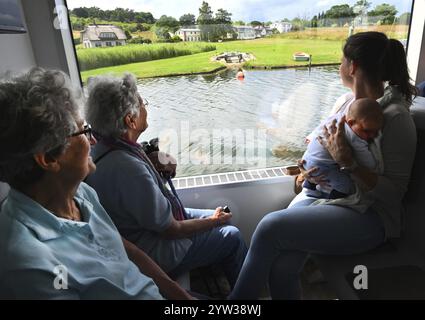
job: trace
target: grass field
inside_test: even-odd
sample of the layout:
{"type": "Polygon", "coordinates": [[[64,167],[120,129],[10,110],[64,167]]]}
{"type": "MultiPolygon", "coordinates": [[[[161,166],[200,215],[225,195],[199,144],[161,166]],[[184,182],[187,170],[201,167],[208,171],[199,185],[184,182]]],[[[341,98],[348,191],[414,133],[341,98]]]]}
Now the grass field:
{"type": "MultiPolygon", "coordinates": [[[[293,32],[277,35],[270,38],[264,38],[253,40],[223,42],[212,44],[216,47],[215,51],[193,54],[188,56],[136,63],[127,64],[90,70],[82,72],[83,81],[92,76],[107,73],[120,74],[124,72],[132,72],[139,78],[211,72],[223,65],[210,59],[223,52],[236,51],[250,53],[256,58],[247,62],[242,66],[249,68],[281,67],[299,65],[305,65],[307,62],[295,62],[292,58],[294,52],[302,51],[312,55],[312,64],[318,64],[339,63],[343,44],[347,36],[347,28],[318,28],[316,29],[308,29],[301,32],[293,32]]],[[[369,31],[374,30],[384,32],[391,37],[402,39],[407,38],[408,26],[374,26],[367,29],[369,31]]],[[[366,29],[355,29],[357,33],[366,29]]],[[[202,45],[207,45],[212,43],[198,43],[202,45]]]]}
{"type": "Polygon", "coordinates": [[[316,40],[305,40],[301,41],[292,39],[272,39],[268,38],[246,41],[234,41],[214,44],[216,47],[216,51],[202,53],[181,57],[137,63],[127,64],[118,66],[95,69],[82,72],[82,76],[84,81],[91,76],[98,75],[104,73],[112,73],[119,74],[125,72],[132,72],[139,78],[180,74],[188,74],[212,71],[223,65],[217,62],[211,61],[212,57],[226,51],[238,51],[254,54],[255,60],[248,61],[244,66],[248,68],[257,67],[278,67],[290,65],[305,65],[305,62],[296,62],[291,59],[294,52],[299,51],[307,52],[313,56],[312,60],[314,64],[330,63],[339,63],[341,52],[342,41],[316,40]]]}
{"type": "Polygon", "coordinates": [[[173,75],[190,74],[204,72],[210,72],[219,68],[223,65],[216,62],[210,62],[211,53],[207,52],[188,56],[184,56],[175,58],[158,60],[146,62],[123,65],[119,66],[95,69],[81,72],[82,79],[85,83],[89,76],[95,76],[103,74],[107,74],[120,75],[126,72],[130,72],[134,74],[139,78],[173,75]]]}
{"type": "MultiPolygon", "coordinates": [[[[348,32],[348,27],[342,27],[334,28],[328,27],[330,28],[308,28],[302,31],[292,32],[276,35],[275,37],[279,38],[288,39],[317,40],[339,40],[343,41],[347,38],[348,32]]],[[[408,31],[408,25],[378,25],[376,26],[371,26],[359,28],[355,28],[355,32],[374,31],[382,32],[391,38],[400,39],[407,39],[408,31]]]]}

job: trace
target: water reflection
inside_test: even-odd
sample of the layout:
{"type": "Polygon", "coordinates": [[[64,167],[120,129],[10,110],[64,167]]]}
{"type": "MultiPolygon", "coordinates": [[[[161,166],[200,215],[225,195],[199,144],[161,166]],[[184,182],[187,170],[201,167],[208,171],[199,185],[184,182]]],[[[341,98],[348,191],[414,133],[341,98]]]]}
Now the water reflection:
{"type": "Polygon", "coordinates": [[[142,95],[159,108],[150,108],[148,118],[150,128],[140,137],[143,141],[157,136],[161,136],[161,146],[177,156],[179,164],[178,169],[179,176],[238,170],[249,168],[292,164],[301,156],[305,149],[304,139],[318,123],[326,117],[338,96],[348,91],[340,83],[337,67],[323,67],[311,69],[293,69],[266,71],[245,71],[245,78],[242,82],[236,78],[236,70],[227,70],[215,75],[188,76],[168,78],[148,79],[139,81],[139,89],[142,95]],[[231,134],[229,139],[224,133],[231,134]]]}

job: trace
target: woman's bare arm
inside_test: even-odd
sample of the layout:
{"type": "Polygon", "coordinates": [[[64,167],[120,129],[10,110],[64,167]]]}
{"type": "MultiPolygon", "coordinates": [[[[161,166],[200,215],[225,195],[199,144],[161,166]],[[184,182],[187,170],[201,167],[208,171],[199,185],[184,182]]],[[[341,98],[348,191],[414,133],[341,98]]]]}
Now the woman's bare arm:
{"type": "Polygon", "coordinates": [[[176,282],[171,279],[149,256],[136,246],[132,243],[123,238],[122,239],[123,243],[126,251],[129,258],[139,269],[143,274],[153,279],[153,280],[159,288],[160,292],[165,298],[175,300],[190,300],[195,299],[190,295],[176,282]]]}

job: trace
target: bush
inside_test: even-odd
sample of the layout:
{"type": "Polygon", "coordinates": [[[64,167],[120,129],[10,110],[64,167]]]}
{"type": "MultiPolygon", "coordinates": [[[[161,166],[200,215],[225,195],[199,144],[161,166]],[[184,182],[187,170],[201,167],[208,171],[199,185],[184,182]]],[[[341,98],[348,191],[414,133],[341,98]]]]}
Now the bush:
{"type": "Polygon", "coordinates": [[[127,41],[128,44],[142,44],[146,42],[146,40],[150,40],[148,39],[144,39],[141,37],[136,37],[134,38],[133,38],[127,41]]]}
{"type": "Polygon", "coordinates": [[[174,42],[180,42],[183,40],[177,35],[174,36],[170,39],[174,42]]]}
{"type": "MultiPolygon", "coordinates": [[[[186,43],[182,42],[180,43],[170,44],[166,43],[162,44],[152,44],[148,46],[137,44],[130,44],[125,46],[104,48],[89,48],[76,50],[80,67],[82,71],[104,67],[119,65],[163,59],[217,50],[215,46],[197,43],[186,43]]],[[[149,43],[147,39],[143,39],[144,43],[149,43]]]]}

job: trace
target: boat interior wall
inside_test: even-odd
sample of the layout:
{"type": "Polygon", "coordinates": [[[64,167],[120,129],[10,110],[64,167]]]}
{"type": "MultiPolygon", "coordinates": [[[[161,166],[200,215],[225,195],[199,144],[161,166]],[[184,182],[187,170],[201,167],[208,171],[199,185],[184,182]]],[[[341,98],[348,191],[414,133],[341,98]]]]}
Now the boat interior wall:
{"type": "Polygon", "coordinates": [[[231,210],[233,215],[232,219],[232,223],[240,229],[246,242],[249,243],[253,232],[258,223],[264,215],[270,212],[285,208],[295,196],[293,189],[294,180],[294,176],[285,176],[277,178],[272,178],[264,180],[238,182],[230,184],[219,184],[208,186],[182,189],[178,190],[179,196],[186,207],[201,208],[214,208],[227,205],[231,210]]]}
{"type": "Polygon", "coordinates": [[[55,28],[55,19],[58,17],[54,14],[55,6],[55,0],[42,1],[21,0],[28,31],[31,40],[33,51],[37,66],[48,68],[58,68],[69,74],[69,71],[62,39],[61,31],[59,28],[55,28]]]}
{"type": "Polygon", "coordinates": [[[412,299],[425,298],[424,286],[425,282],[425,201],[425,166],[425,98],[417,97],[411,110],[417,129],[418,141],[415,161],[409,186],[403,202],[405,211],[403,224],[404,228],[401,238],[388,241],[385,245],[365,254],[341,257],[331,256],[314,256],[325,278],[340,299],[412,299]],[[367,267],[370,281],[368,290],[354,290],[353,285],[353,274],[354,266],[362,265],[367,267]]]}
{"type": "Polygon", "coordinates": [[[31,42],[28,31],[27,33],[15,34],[0,34],[0,62],[1,60],[0,69],[0,74],[4,73],[8,71],[19,71],[28,69],[36,65],[32,50],[31,42]]]}
{"type": "Polygon", "coordinates": [[[22,15],[27,32],[24,34],[10,34],[0,35],[1,42],[0,53],[1,61],[0,72],[4,72],[8,71],[17,72],[25,71],[32,67],[37,66],[52,69],[59,69],[70,75],[75,84],[80,84],[79,75],[70,33],[66,26],[68,22],[65,15],[60,15],[65,11],[60,11],[61,5],[64,1],[46,0],[20,0],[22,15]],[[59,21],[63,21],[65,24],[60,25],[59,21]]]}

